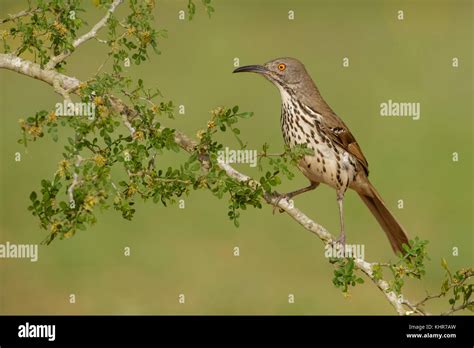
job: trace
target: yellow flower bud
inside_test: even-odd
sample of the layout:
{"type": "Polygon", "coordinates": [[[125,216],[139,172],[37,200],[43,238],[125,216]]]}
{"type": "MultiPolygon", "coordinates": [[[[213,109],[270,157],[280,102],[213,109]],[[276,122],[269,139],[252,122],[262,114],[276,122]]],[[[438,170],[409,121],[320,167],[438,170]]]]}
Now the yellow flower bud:
{"type": "Polygon", "coordinates": [[[139,141],[144,139],[144,133],[142,131],[138,130],[134,132],[133,137],[134,140],[139,140],[139,141]]]}
{"type": "Polygon", "coordinates": [[[51,112],[48,114],[47,121],[49,122],[53,122],[57,120],[57,114],[56,116],[55,112],[51,112]]]}
{"type": "Polygon", "coordinates": [[[151,40],[151,35],[149,31],[146,31],[142,33],[141,36],[142,43],[146,44],[150,42],[151,40]]]}
{"type": "Polygon", "coordinates": [[[220,106],[216,108],[212,110],[211,109],[211,114],[213,117],[214,118],[222,114],[225,110],[222,106],[220,106]]]}
{"type": "Polygon", "coordinates": [[[105,165],[106,164],[106,160],[102,155],[98,154],[96,154],[93,159],[97,166],[101,167],[105,165]]]}
{"type": "Polygon", "coordinates": [[[62,36],[63,36],[67,33],[67,29],[66,28],[63,24],[58,22],[59,21],[55,21],[53,24],[54,29],[62,36]]]}
{"type": "Polygon", "coordinates": [[[89,195],[87,195],[83,203],[84,210],[91,211],[94,206],[95,206],[97,202],[97,198],[95,196],[89,195]]]}
{"type": "Polygon", "coordinates": [[[57,233],[60,229],[61,228],[61,224],[58,222],[53,222],[51,225],[50,229],[52,234],[53,234],[57,233]]]}
{"type": "Polygon", "coordinates": [[[95,96],[94,98],[94,102],[97,106],[105,104],[104,103],[104,102],[103,98],[99,96],[95,96]]]}
{"type": "Polygon", "coordinates": [[[28,130],[28,132],[29,134],[34,136],[35,137],[39,136],[43,134],[42,128],[38,126],[31,126],[28,130]]]}
{"type": "Polygon", "coordinates": [[[206,132],[203,130],[199,130],[196,135],[197,135],[198,140],[199,139],[202,139],[204,135],[206,132]]]}
{"type": "Polygon", "coordinates": [[[107,117],[109,114],[109,109],[106,107],[102,105],[101,104],[98,108],[98,112],[101,117],[107,117]]]}
{"type": "Polygon", "coordinates": [[[127,197],[130,197],[137,192],[137,189],[135,185],[133,184],[131,184],[128,188],[126,192],[127,197]]]}

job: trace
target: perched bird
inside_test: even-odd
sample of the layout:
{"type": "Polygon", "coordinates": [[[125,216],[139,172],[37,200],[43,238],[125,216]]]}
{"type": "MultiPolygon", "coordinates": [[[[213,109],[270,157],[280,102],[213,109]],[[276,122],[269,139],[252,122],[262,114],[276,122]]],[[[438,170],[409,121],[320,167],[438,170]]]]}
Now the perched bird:
{"type": "Polygon", "coordinates": [[[341,232],[337,241],[345,245],[345,234],[343,212],[343,200],[345,192],[349,188],[355,190],[375,217],[386,234],[395,253],[399,251],[404,254],[403,244],[408,244],[408,238],[403,228],[387,208],[379,194],[368,179],[368,163],[360,147],[346,125],[334,112],[322,97],[317,87],[301,62],[293,58],[279,58],[260,65],[252,65],[239,67],[233,72],[253,72],[262,75],[271,82],[279,89],[281,97],[281,128],[285,143],[291,148],[298,144],[304,144],[313,151],[314,155],[305,155],[297,165],[310,182],[309,186],[280,196],[279,199],[283,198],[290,199],[297,195],[314,189],[321,183],[327,184],[336,190],[339,210],[341,232]]]}

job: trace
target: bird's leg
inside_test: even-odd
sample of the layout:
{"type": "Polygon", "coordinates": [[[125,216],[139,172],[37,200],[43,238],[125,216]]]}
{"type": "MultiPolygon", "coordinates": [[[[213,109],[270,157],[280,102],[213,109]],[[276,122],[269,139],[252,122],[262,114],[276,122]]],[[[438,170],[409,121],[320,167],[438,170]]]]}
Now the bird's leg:
{"type": "MultiPolygon", "coordinates": [[[[306,187],[287,193],[283,194],[276,194],[275,196],[276,200],[274,204],[273,213],[275,213],[275,210],[282,199],[286,199],[289,200],[298,195],[315,189],[319,184],[319,182],[310,182],[310,185],[306,187]]],[[[284,211],[280,208],[279,212],[283,212],[284,211]]]]}
{"type": "Polygon", "coordinates": [[[343,249],[344,249],[345,245],[345,233],[344,226],[343,207],[344,191],[338,191],[337,194],[337,200],[339,208],[340,226],[340,230],[341,228],[340,234],[336,241],[336,244],[341,244],[343,249]]]}

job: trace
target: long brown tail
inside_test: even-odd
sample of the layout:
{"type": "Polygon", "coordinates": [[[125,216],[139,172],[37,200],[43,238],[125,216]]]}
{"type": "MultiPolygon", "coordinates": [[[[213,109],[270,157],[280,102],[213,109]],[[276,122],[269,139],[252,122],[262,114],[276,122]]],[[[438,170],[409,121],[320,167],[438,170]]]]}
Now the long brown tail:
{"type": "Polygon", "coordinates": [[[364,202],[375,217],[386,234],[395,253],[399,251],[403,254],[405,254],[402,244],[408,244],[408,237],[404,229],[386,207],[382,199],[374,187],[369,183],[372,195],[370,196],[359,193],[359,195],[364,202]]]}

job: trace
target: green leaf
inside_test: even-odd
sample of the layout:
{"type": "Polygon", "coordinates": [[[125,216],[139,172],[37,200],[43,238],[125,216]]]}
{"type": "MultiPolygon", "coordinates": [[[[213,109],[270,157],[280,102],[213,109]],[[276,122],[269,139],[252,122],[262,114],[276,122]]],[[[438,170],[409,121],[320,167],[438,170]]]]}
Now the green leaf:
{"type": "Polygon", "coordinates": [[[441,258],[441,265],[446,271],[448,268],[448,264],[445,258],[441,258]]]}
{"type": "Polygon", "coordinates": [[[188,0],[188,14],[189,20],[192,20],[196,12],[196,6],[192,0],[188,0]]]}

